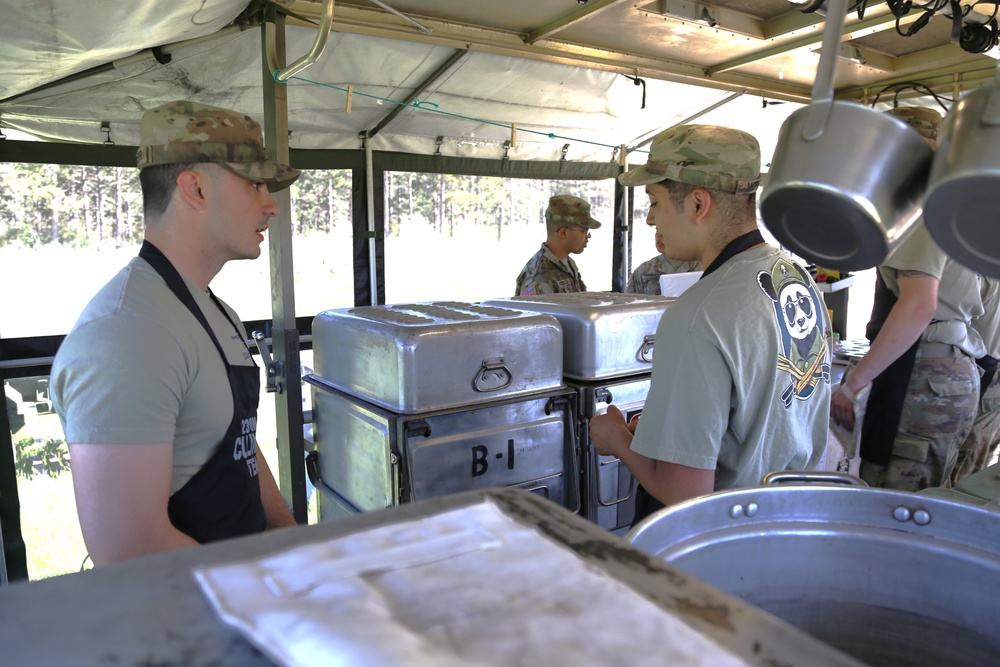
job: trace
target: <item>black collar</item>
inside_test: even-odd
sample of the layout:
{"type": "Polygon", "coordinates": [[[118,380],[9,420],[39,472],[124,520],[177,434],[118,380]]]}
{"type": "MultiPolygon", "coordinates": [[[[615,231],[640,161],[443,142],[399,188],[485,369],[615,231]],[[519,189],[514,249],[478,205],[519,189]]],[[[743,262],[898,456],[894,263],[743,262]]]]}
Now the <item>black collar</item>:
{"type": "Polygon", "coordinates": [[[704,271],[701,280],[719,268],[728,260],[738,254],[760,244],[764,243],[764,238],[758,229],[753,230],[735,238],[730,241],[713,261],[704,271]]]}

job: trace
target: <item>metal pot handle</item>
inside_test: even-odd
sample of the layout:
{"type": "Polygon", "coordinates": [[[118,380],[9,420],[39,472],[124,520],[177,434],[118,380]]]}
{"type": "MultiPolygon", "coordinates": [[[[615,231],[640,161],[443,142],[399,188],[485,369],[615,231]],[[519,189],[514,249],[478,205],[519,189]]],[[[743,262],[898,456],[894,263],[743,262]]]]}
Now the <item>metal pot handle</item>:
{"type": "Polygon", "coordinates": [[[812,90],[812,102],[803,128],[802,137],[804,141],[813,141],[820,138],[826,129],[833,106],[834,92],[833,81],[847,9],[847,0],[830,0],[827,4],[827,13],[816,76],[812,90]]]}
{"type": "Polygon", "coordinates": [[[652,363],[655,344],[655,335],[645,335],[643,341],[637,353],[638,358],[645,363],[652,363]]]}
{"type": "Polygon", "coordinates": [[[766,474],[761,482],[763,486],[787,483],[801,483],[805,484],[822,483],[829,483],[859,487],[869,487],[865,481],[853,475],[838,472],[826,471],[776,471],[766,474]]]}
{"type": "Polygon", "coordinates": [[[998,61],[997,71],[993,81],[991,89],[980,119],[981,125],[990,126],[1000,125],[1000,61],[998,61]]]}

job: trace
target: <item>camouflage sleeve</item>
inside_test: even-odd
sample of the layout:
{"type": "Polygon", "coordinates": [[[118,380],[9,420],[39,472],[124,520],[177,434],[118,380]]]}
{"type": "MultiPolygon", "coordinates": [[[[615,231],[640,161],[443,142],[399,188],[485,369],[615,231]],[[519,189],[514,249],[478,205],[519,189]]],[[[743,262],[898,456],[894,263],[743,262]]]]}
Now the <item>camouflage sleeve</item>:
{"type": "Polygon", "coordinates": [[[639,269],[635,270],[637,271],[633,271],[624,291],[626,293],[641,293],[642,291],[639,286],[639,282],[638,277],[639,269]]]}

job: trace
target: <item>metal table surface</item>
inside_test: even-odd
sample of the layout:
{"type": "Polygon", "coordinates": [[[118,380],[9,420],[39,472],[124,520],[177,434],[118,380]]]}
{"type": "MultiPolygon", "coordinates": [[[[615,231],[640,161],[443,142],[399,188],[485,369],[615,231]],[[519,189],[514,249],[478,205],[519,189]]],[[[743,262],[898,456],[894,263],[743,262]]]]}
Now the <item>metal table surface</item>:
{"type": "Polygon", "coordinates": [[[858,665],[852,659],[781,621],[719,591],[642,552],[590,522],[539,496],[515,489],[501,488],[451,495],[315,525],[296,527],[154,556],[36,582],[22,582],[0,589],[0,644],[5,667],[54,665],[135,667],[250,667],[272,665],[271,661],[215,615],[190,572],[193,567],[255,558],[310,542],[333,538],[396,522],[413,520],[477,504],[488,497],[513,520],[536,527],[541,533],[675,615],[753,665],[858,665]]]}

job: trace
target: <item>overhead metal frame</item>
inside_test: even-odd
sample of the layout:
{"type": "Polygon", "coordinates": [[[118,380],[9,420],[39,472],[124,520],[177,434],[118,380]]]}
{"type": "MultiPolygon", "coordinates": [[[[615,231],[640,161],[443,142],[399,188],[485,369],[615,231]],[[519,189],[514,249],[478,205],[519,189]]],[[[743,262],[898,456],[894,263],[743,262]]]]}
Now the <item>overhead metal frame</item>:
{"type": "Polygon", "coordinates": [[[366,135],[369,139],[384,129],[405,109],[454,66],[468,54],[468,50],[456,49],[444,62],[414,88],[407,96],[404,101],[391,110],[373,127],[367,131],[366,135]]]}
{"type": "MultiPolygon", "coordinates": [[[[734,91],[744,91],[787,101],[808,102],[809,87],[744,73],[724,72],[708,79],[704,66],[556,41],[548,38],[528,43],[530,35],[422,17],[422,22],[432,30],[431,34],[423,33],[392,19],[391,14],[372,8],[340,4],[333,17],[333,29],[342,32],[421,43],[599,70],[734,91]]],[[[299,1],[293,7],[296,14],[311,20],[317,17],[315,3],[299,1]]],[[[293,17],[289,17],[289,25],[310,25],[293,17]]],[[[613,2],[599,8],[611,8],[613,2]]]]}
{"type": "MultiPolygon", "coordinates": [[[[710,65],[702,65],[558,41],[558,34],[570,27],[585,22],[606,11],[624,4],[626,0],[593,0],[547,24],[521,33],[423,16],[421,20],[429,32],[418,31],[376,8],[339,4],[333,19],[333,29],[338,31],[415,42],[580,67],[769,97],[776,100],[804,103],[810,100],[811,87],[747,71],[764,60],[820,44],[823,33],[823,17],[816,13],[802,13],[789,5],[789,11],[771,19],[758,19],[709,3],[693,3],[686,0],[660,0],[634,5],[636,9],[655,15],[687,17],[691,22],[707,22],[695,14],[707,11],[708,25],[768,43],[767,47],[710,65]]],[[[867,68],[887,73],[883,83],[916,78],[926,84],[926,79],[941,76],[934,66],[943,60],[966,59],[955,67],[974,76],[963,77],[963,87],[976,87],[992,77],[978,74],[982,69],[991,69],[989,62],[968,61],[969,55],[952,43],[897,57],[852,43],[851,49],[867,68]]],[[[868,4],[863,20],[849,12],[842,41],[847,44],[886,29],[897,21],[885,2],[877,0],[868,4]]],[[[835,92],[838,99],[864,99],[864,91],[881,86],[882,80],[869,84],[847,86],[835,92]]],[[[303,17],[316,17],[316,0],[298,0],[293,7],[303,17]]],[[[915,10],[897,20],[902,28],[918,20],[921,12],[915,10]]]]}
{"type": "Polygon", "coordinates": [[[532,45],[557,33],[571,26],[594,16],[616,5],[622,4],[631,0],[591,0],[590,2],[586,2],[579,8],[565,16],[528,34],[524,39],[525,44],[532,45]]]}
{"type": "MultiPolygon", "coordinates": [[[[707,76],[712,76],[782,54],[819,44],[822,40],[825,31],[820,30],[812,33],[804,37],[781,43],[710,67],[706,69],[707,76]]],[[[862,37],[882,29],[887,25],[896,21],[896,17],[891,13],[885,4],[870,10],[862,21],[854,17],[845,19],[845,30],[841,40],[843,42],[862,37]]],[[[917,20],[919,14],[914,12],[900,19],[900,25],[907,25],[917,20]]]]}

